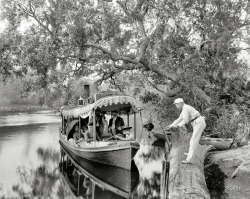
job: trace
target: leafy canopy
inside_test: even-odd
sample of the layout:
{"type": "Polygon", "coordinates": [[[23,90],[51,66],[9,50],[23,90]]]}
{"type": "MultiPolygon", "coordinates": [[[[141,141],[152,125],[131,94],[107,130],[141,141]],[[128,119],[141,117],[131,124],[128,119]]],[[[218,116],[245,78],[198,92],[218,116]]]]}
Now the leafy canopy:
{"type": "Polygon", "coordinates": [[[174,1],[170,0],[119,0],[115,1],[99,0],[97,6],[92,0],[49,0],[45,1],[35,0],[2,0],[2,19],[8,20],[8,27],[1,33],[0,54],[1,73],[6,77],[13,75],[32,75],[41,87],[47,89],[55,89],[62,93],[63,88],[68,85],[69,79],[77,77],[84,77],[93,73],[100,76],[99,82],[107,80],[119,87],[119,82],[124,86],[131,86],[131,83],[158,91],[169,97],[178,95],[183,97],[193,104],[200,107],[207,107],[218,97],[218,93],[228,86],[230,82],[240,78],[241,82],[235,87],[242,87],[246,65],[237,58],[242,49],[240,43],[243,39],[248,45],[249,17],[249,2],[242,0],[223,0],[219,1],[209,0],[174,1]],[[133,79],[129,82],[121,82],[128,77],[133,79]],[[159,85],[167,85],[163,90],[159,85]],[[133,78],[135,74],[141,78],[133,78]]]}

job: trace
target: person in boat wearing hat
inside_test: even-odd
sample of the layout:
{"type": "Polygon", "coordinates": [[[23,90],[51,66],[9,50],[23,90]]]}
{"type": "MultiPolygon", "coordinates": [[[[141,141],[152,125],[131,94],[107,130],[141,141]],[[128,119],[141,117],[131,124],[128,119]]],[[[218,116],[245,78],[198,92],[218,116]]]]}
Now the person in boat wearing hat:
{"type": "Polygon", "coordinates": [[[194,155],[195,150],[196,150],[200,140],[202,132],[203,132],[206,126],[205,120],[204,119],[196,109],[189,105],[185,104],[183,98],[179,98],[174,101],[175,107],[182,111],[181,112],[181,113],[178,119],[177,119],[170,125],[166,127],[166,130],[173,128],[181,127],[190,122],[193,128],[193,133],[190,141],[189,152],[183,154],[187,155],[187,156],[186,160],[182,161],[182,163],[192,163],[192,162],[194,155]]]}
{"type": "Polygon", "coordinates": [[[108,125],[109,131],[114,135],[123,133],[122,132],[122,128],[123,128],[125,124],[124,125],[124,120],[120,117],[118,115],[118,111],[116,110],[114,111],[112,111],[113,116],[109,121],[109,127],[108,125]]]}

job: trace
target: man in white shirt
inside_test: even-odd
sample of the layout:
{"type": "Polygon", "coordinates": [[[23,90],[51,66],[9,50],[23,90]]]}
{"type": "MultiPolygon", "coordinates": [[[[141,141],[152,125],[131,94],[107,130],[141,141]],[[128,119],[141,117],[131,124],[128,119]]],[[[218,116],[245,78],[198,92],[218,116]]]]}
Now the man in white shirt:
{"type": "Polygon", "coordinates": [[[191,124],[193,128],[193,133],[191,138],[190,141],[189,151],[188,154],[184,154],[188,156],[187,157],[185,161],[182,161],[182,163],[192,163],[192,161],[194,154],[195,150],[196,150],[200,140],[201,136],[202,133],[206,126],[205,120],[204,119],[196,109],[189,105],[185,104],[182,98],[179,98],[174,101],[175,106],[180,110],[182,110],[180,115],[178,119],[177,119],[170,125],[165,129],[167,130],[171,128],[175,128],[180,127],[191,122],[191,124]]]}

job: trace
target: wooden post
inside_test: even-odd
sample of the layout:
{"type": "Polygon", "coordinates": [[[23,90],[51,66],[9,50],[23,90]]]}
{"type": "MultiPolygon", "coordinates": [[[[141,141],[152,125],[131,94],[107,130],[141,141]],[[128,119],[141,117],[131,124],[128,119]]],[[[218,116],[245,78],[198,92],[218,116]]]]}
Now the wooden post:
{"type": "Polygon", "coordinates": [[[62,173],[64,173],[64,151],[62,149],[62,173]]]}
{"type": "Polygon", "coordinates": [[[134,140],[136,140],[136,113],[134,111],[134,140]]]}
{"type": "Polygon", "coordinates": [[[95,182],[91,181],[92,185],[92,197],[90,198],[95,199],[95,186],[96,186],[95,182]]]}
{"type": "MultiPolygon", "coordinates": [[[[213,149],[213,146],[199,145],[194,156],[193,160],[193,164],[184,164],[180,161],[187,159],[183,152],[188,152],[189,148],[189,142],[190,136],[187,135],[187,131],[185,127],[184,127],[173,130],[172,136],[172,147],[168,159],[170,163],[169,178],[169,199],[180,199],[184,198],[205,199],[210,199],[210,195],[208,190],[206,184],[204,173],[204,161],[206,154],[209,150],[213,149]]],[[[167,175],[164,172],[163,175],[167,175]]]]}
{"type": "Polygon", "coordinates": [[[96,141],[96,121],[95,110],[94,108],[93,115],[93,141],[96,141]]]}
{"type": "Polygon", "coordinates": [[[77,196],[79,196],[80,188],[80,175],[78,173],[78,181],[77,186],[78,184],[77,191],[77,196]]]}
{"type": "Polygon", "coordinates": [[[66,156],[66,172],[68,168],[68,156],[66,156]]]}
{"type": "Polygon", "coordinates": [[[60,149],[60,158],[61,168],[63,172],[63,161],[62,156],[63,150],[61,146],[60,149]]]}
{"type": "Polygon", "coordinates": [[[62,114],[62,134],[66,133],[65,132],[65,125],[64,116],[62,114]]]}
{"type": "Polygon", "coordinates": [[[160,194],[162,199],[165,199],[166,198],[168,193],[169,193],[168,187],[169,177],[169,162],[166,162],[168,161],[164,159],[162,162],[162,170],[161,181],[160,194]]]}
{"type": "Polygon", "coordinates": [[[81,127],[81,118],[79,114],[79,134],[80,138],[82,138],[81,127]]]}
{"type": "Polygon", "coordinates": [[[129,112],[127,112],[127,124],[129,127],[129,112]]]}

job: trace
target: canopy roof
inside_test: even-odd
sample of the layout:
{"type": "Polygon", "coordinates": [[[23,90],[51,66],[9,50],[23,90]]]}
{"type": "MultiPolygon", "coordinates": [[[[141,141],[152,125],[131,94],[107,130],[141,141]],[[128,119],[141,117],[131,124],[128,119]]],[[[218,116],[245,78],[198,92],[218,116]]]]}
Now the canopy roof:
{"type": "Polygon", "coordinates": [[[136,105],[136,101],[133,97],[127,96],[109,96],[100,99],[93,103],[94,104],[89,104],[85,106],[83,106],[67,109],[63,109],[61,113],[65,116],[79,117],[78,116],[85,118],[91,116],[93,111],[95,110],[106,111],[111,111],[116,110],[121,112],[119,113],[130,113],[137,112],[136,105]]]}

